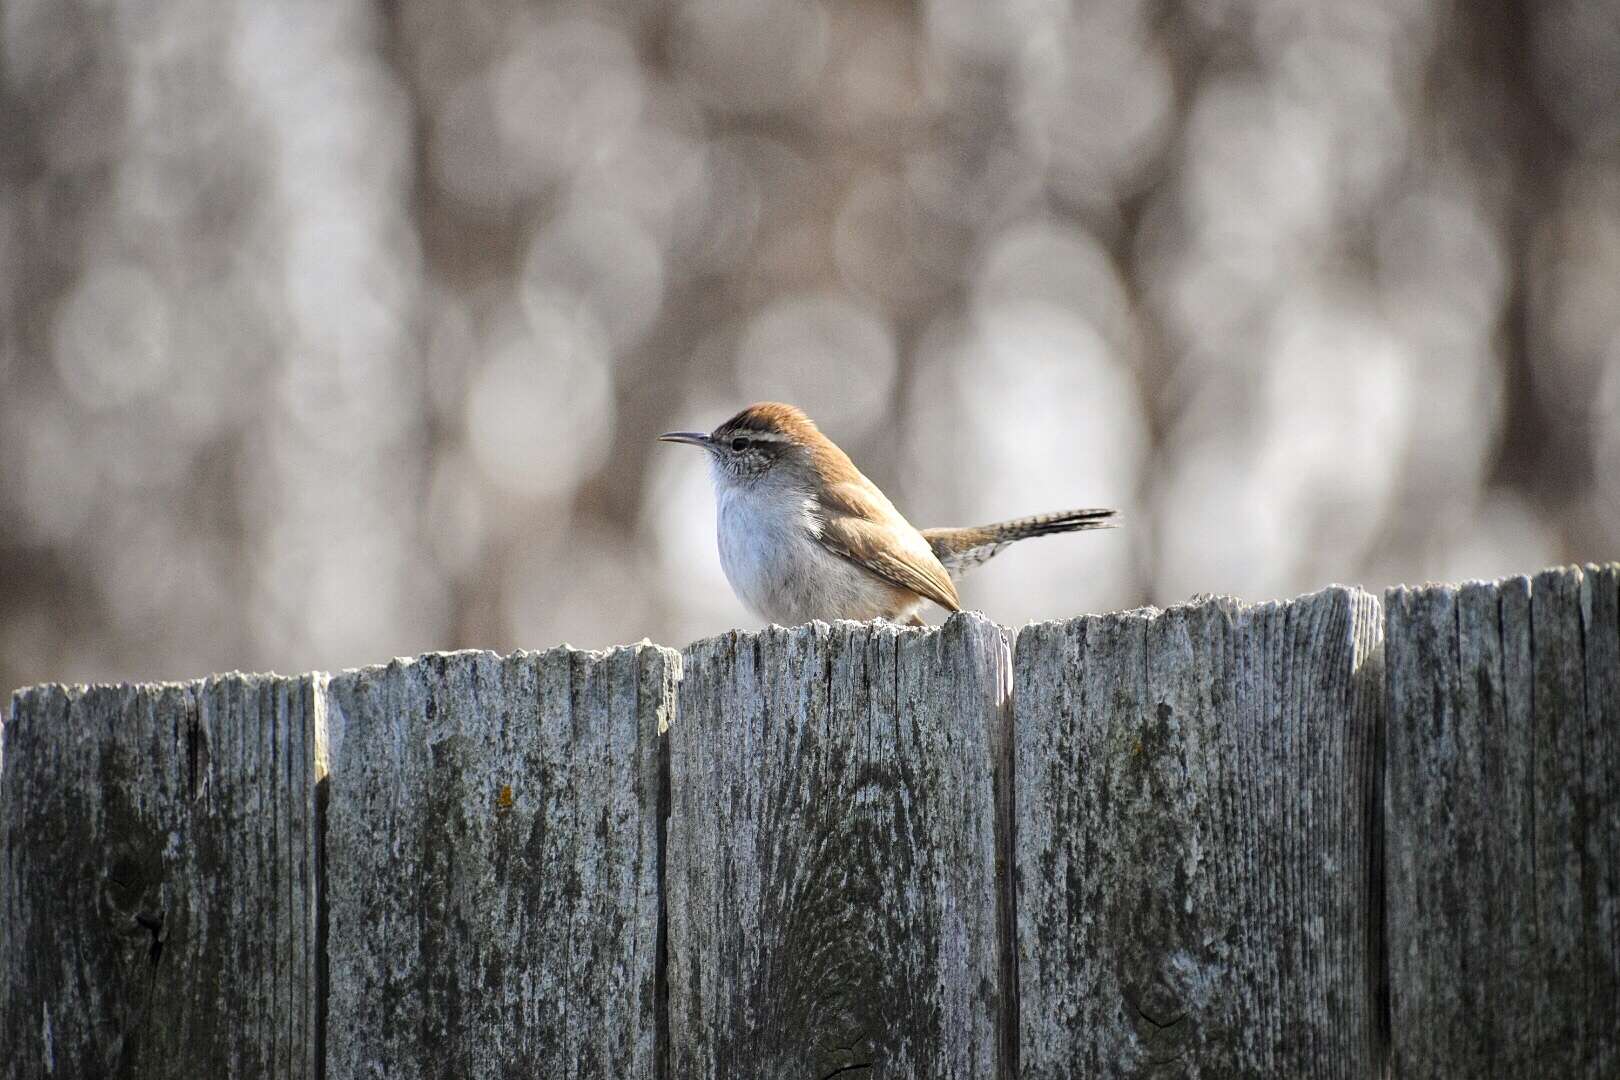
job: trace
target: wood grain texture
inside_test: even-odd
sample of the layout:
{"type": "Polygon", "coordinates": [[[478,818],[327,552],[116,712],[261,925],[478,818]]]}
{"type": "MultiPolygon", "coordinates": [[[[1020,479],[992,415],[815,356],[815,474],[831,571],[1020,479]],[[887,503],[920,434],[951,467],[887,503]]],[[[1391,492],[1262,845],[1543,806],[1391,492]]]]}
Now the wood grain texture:
{"type": "Polygon", "coordinates": [[[669,936],[670,1076],[747,1080],[889,1077],[976,1080],[1012,1075],[1005,1042],[1009,1003],[1003,975],[1005,899],[998,891],[995,772],[1005,751],[1008,646],[1005,632],[976,615],[956,615],[939,631],[844,623],[729,635],[693,645],[684,655],[679,718],[669,734],[671,797],[666,876],[669,936]]]}
{"type": "Polygon", "coordinates": [[[1388,701],[1387,791],[1389,944],[1393,1066],[1396,1077],[1479,1075],[1607,1077],[1620,1073],[1620,951],[1620,625],[1620,567],[1554,570],[1493,583],[1391,590],[1387,599],[1388,701]]]}
{"type": "Polygon", "coordinates": [[[37,688],[16,694],[5,729],[0,804],[5,853],[0,869],[0,1077],[314,1077],[317,1073],[316,731],[319,703],[315,679],[232,675],[189,684],[37,688]]]}
{"type": "Polygon", "coordinates": [[[1386,609],[1355,589],[1247,608],[1227,599],[1027,627],[1018,638],[974,615],[955,615],[939,631],[847,623],[723,636],[677,654],[648,645],[602,653],[442,654],[332,677],[223,676],[192,684],[32,689],[15,695],[0,739],[0,1077],[521,1076],[689,1078],[1231,1076],[1484,1076],[1620,1076],[1620,565],[1459,586],[1391,590],[1386,609]]]}
{"type": "Polygon", "coordinates": [[[656,1064],[660,765],[658,732],[673,706],[679,656],[645,644],[597,655],[565,649],[500,657],[487,653],[438,654],[331,678],[329,728],[331,767],[327,844],[330,986],[327,1061],[331,1080],[365,1076],[653,1077],[656,1064]]]}
{"type": "Polygon", "coordinates": [[[1245,607],[1227,599],[1025,627],[1014,656],[1014,806],[1021,1076],[1371,1076],[1380,1052],[1375,1011],[1376,903],[1371,877],[1379,695],[1378,602],[1357,590],[1334,588],[1293,601],[1245,607]]]}

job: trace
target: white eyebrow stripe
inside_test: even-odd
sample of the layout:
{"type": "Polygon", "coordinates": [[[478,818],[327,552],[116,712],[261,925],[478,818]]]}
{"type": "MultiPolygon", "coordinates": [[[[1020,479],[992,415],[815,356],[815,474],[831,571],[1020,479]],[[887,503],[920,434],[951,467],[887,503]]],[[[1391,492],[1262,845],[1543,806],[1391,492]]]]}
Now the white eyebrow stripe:
{"type": "Polygon", "coordinates": [[[782,433],[776,432],[756,431],[748,429],[738,429],[723,435],[726,439],[742,437],[760,441],[771,441],[782,442],[788,440],[788,436],[782,433]]]}

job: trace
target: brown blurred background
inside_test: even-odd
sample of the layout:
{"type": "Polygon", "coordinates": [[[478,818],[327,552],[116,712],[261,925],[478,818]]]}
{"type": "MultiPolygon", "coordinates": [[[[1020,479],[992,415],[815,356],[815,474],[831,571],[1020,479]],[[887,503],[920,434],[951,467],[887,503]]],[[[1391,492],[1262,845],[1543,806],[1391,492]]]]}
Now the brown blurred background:
{"type": "Polygon", "coordinates": [[[1343,581],[1367,586],[1497,575],[1620,555],[1620,11],[1616,0],[1005,0],[695,0],[685,4],[308,0],[6,0],[0,20],[0,689],[34,681],[195,676],[215,669],[333,669],[430,649],[687,640],[753,622],[727,589],[713,549],[713,504],[701,454],[652,441],[666,428],[710,427],[750,400],[801,403],[918,525],[966,523],[1081,504],[1122,507],[1124,530],[1021,545],[967,579],[963,600],[1007,624],[1223,591],[1263,600],[1343,581]]]}

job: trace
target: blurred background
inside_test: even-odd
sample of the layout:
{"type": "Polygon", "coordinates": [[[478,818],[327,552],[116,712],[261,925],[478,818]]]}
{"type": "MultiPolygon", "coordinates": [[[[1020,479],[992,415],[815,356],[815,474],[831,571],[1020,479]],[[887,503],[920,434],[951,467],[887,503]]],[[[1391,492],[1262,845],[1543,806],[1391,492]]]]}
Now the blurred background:
{"type": "Polygon", "coordinates": [[[1222,592],[1266,600],[1341,582],[1369,586],[1498,575],[1620,555],[1620,6],[1612,0],[927,0],[693,0],[685,3],[356,0],[7,0],[0,21],[0,689],[37,681],[180,677],[232,669],[336,669],[430,649],[685,641],[755,622],[731,596],[715,555],[712,498],[701,453],[653,442],[661,430],[712,427],[751,400],[803,405],[917,525],[964,524],[1079,505],[1121,507],[1123,530],[1021,544],[967,579],[963,601],[1008,624],[1222,592]]]}

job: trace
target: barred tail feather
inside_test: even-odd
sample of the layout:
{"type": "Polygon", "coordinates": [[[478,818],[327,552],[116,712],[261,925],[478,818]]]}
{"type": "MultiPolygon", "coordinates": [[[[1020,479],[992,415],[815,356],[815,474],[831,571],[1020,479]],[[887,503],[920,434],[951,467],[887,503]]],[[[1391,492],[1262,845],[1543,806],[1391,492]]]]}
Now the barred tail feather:
{"type": "Polygon", "coordinates": [[[1008,541],[1043,535],[1099,528],[1115,527],[1110,520],[1118,512],[1112,509],[1092,508],[1064,511],[1026,517],[982,527],[988,531],[996,533],[1008,541]]]}
{"type": "Polygon", "coordinates": [[[1012,542],[1036,536],[1115,527],[1115,509],[1088,508],[1030,516],[978,527],[927,529],[922,533],[938,559],[953,576],[988,560],[1012,542]]]}

